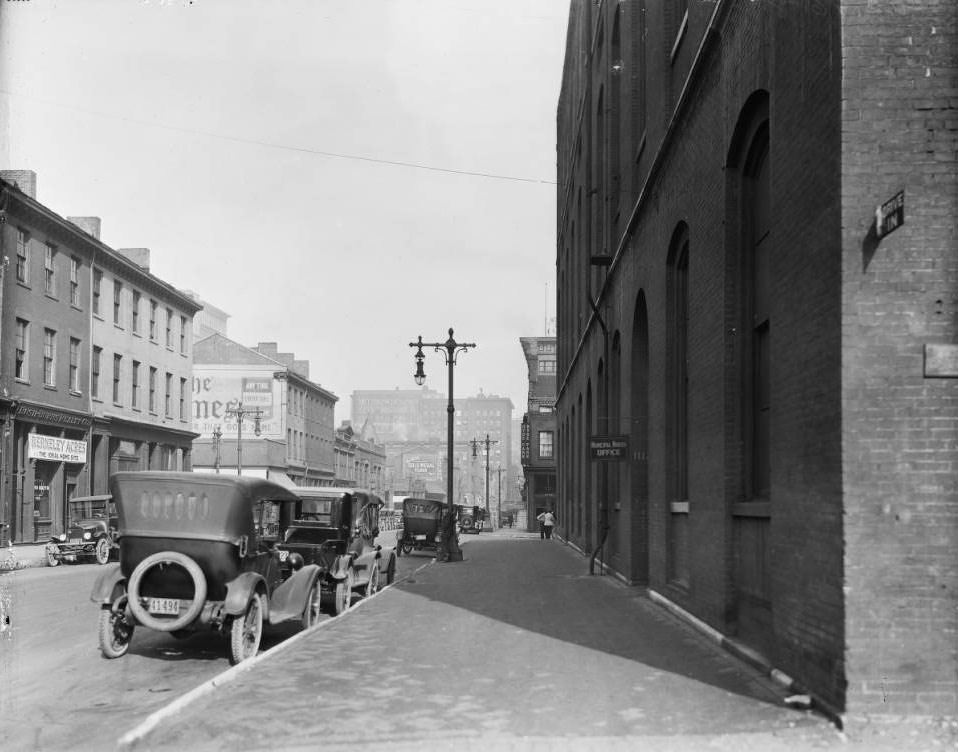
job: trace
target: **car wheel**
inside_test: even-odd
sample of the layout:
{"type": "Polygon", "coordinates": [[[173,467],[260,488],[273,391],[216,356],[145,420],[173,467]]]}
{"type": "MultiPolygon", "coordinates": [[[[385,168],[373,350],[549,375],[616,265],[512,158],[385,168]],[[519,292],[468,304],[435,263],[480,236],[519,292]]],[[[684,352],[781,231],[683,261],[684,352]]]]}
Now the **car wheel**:
{"type": "Polygon", "coordinates": [[[351,604],[353,583],[353,573],[351,568],[344,579],[337,581],[335,590],[334,609],[334,614],[338,615],[343,613],[348,610],[351,604]]]}
{"type": "Polygon", "coordinates": [[[95,558],[97,563],[101,565],[106,565],[109,561],[111,546],[110,539],[106,537],[102,537],[96,542],[95,553],[95,558]]]}
{"type": "Polygon", "coordinates": [[[380,589],[381,583],[381,574],[379,560],[373,562],[370,568],[369,577],[365,593],[367,597],[373,595],[380,589]]]}
{"type": "Polygon", "coordinates": [[[411,553],[414,547],[412,542],[405,540],[403,540],[400,547],[403,553],[407,555],[411,553]]]}
{"type": "Polygon", "coordinates": [[[52,543],[48,543],[45,552],[48,566],[54,567],[60,565],[60,559],[58,555],[58,547],[52,543]]]}
{"type": "Polygon", "coordinates": [[[98,633],[99,646],[103,656],[108,659],[119,658],[127,653],[134,629],[134,625],[128,622],[124,616],[124,605],[126,600],[125,596],[111,605],[103,606],[99,614],[98,633]]]}
{"type": "Polygon", "coordinates": [[[316,624],[319,620],[321,613],[321,579],[317,578],[316,582],[310,590],[307,598],[302,621],[303,625],[303,629],[308,629],[316,624]]]}
{"type": "Polygon", "coordinates": [[[261,598],[257,593],[250,598],[244,613],[240,616],[232,617],[230,625],[230,652],[229,657],[231,665],[235,665],[257,654],[263,631],[263,608],[261,598]]]}
{"type": "Polygon", "coordinates": [[[390,557],[390,561],[386,571],[386,585],[392,585],[395,579],[396,567],[396,561],[394,557],[390,557]]]}

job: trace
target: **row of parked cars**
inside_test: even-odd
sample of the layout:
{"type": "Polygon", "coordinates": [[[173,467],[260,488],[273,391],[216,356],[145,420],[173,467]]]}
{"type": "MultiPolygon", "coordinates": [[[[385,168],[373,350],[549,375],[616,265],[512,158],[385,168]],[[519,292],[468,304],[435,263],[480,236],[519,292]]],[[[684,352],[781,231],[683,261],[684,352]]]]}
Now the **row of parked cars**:
{"type": "Polygon", "coordinates": [[[168,633],[180,639],[198,630],[217,630],[227,639],[230,662],[235,664],[257,654],[264,626],[299,621],[304,629],[316,623],[324,610],[337,615],[349,608],[354,594],[370,595],[395,578],[396,550],[376,544],[382,499],[371,493],[355,489],[319,488],[289,489],[264,479],[213,474],[145,471],[117,473],[110,477],[110,496],[96,499],[107,506],[80,520],[48,548],[49,561],[89,556],[104,564],[115,547],[119,562],[102,570],[90,597],[100,608],[98,635],[100,650],[106,658],[119,658],[127,652],[134,630],[139,627],[168,633]],[[110,512],[115,513],[115,531],[110,528],[110,512]]]}

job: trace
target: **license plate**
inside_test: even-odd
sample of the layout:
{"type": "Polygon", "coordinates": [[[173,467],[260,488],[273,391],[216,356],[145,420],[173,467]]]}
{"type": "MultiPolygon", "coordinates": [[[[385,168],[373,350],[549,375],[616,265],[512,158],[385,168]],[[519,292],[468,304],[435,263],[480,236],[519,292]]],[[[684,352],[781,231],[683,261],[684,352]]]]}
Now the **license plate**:
{"type": "Polygon", "coordinates": [[[286,562],[288,558],[289,554],[289,551],[284,550],[280,550],[279,553],[279,558],[281,562],[286,562]]]}
{"type": "Polygon", "coordinates": [[[82,542],[80,538],[70,538],[69,541],[70,544],[79,544],[82,542]]]}
{"type": "Polygon", "coordinates": [[[178,599],[160,598],[150,598],[149,601],[148,609],[151,614],[172,615],[179,615],[180,607],[180,603],[178,599]]]}
{"type": "Polygon", "coordinates": [[[414,539],[417,540],[426,540],[427,535],[414,535],[414,539]]]}

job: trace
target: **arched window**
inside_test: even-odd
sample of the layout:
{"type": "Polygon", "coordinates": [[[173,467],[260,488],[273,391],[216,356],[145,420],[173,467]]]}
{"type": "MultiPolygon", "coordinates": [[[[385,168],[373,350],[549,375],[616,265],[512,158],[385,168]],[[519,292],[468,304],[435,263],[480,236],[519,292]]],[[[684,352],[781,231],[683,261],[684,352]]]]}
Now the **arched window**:
{"type": "Polygon", "coordinates": [[[687,502],[689,498],[689,423],[688,330],[689,308],[689,236],[687,226],[682,222],[675,231],[670,249],[667,280],[669,369],[669,438],[671,462],[670,485],[671,502],[687,502]]]}

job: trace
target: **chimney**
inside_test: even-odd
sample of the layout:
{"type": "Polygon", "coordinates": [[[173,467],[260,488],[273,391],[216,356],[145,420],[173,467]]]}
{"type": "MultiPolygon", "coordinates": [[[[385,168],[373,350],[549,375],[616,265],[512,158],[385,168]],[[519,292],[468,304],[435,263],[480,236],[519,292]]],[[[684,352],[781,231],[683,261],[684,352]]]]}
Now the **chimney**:
{"type": "Polygon", "coordinates": [[[36,188],[37,176],[35,172],[28,170],[0,170],[0,178],[15,185],[18,189],[31,198],[36,199],[36,188]]]}
{"type": "Polygon", "coordinates": [[[144,270],[148,272],[150,267],[150,249],[146,248],[120,248],[116,251],[144,270]]]}
{"type": "Polygon", "coordinates": [[[260,342],[254,349],[261,354],[270,357],[275,357],[278,353],[278,344],[275,342],[260,342]]]}
{"type": "Polygon", "coordinates": [[[292,367],[293,371],[304,378],[309,379],[309,360],[294,360],[292,367]]]}
{"type": "Polygon", "coordinates": [[[101,218],[93,216],[84,216],[82,217],[66,217],[69,221],[77,226],[88,234],[99,240],[101,229],[101,218]]]}

